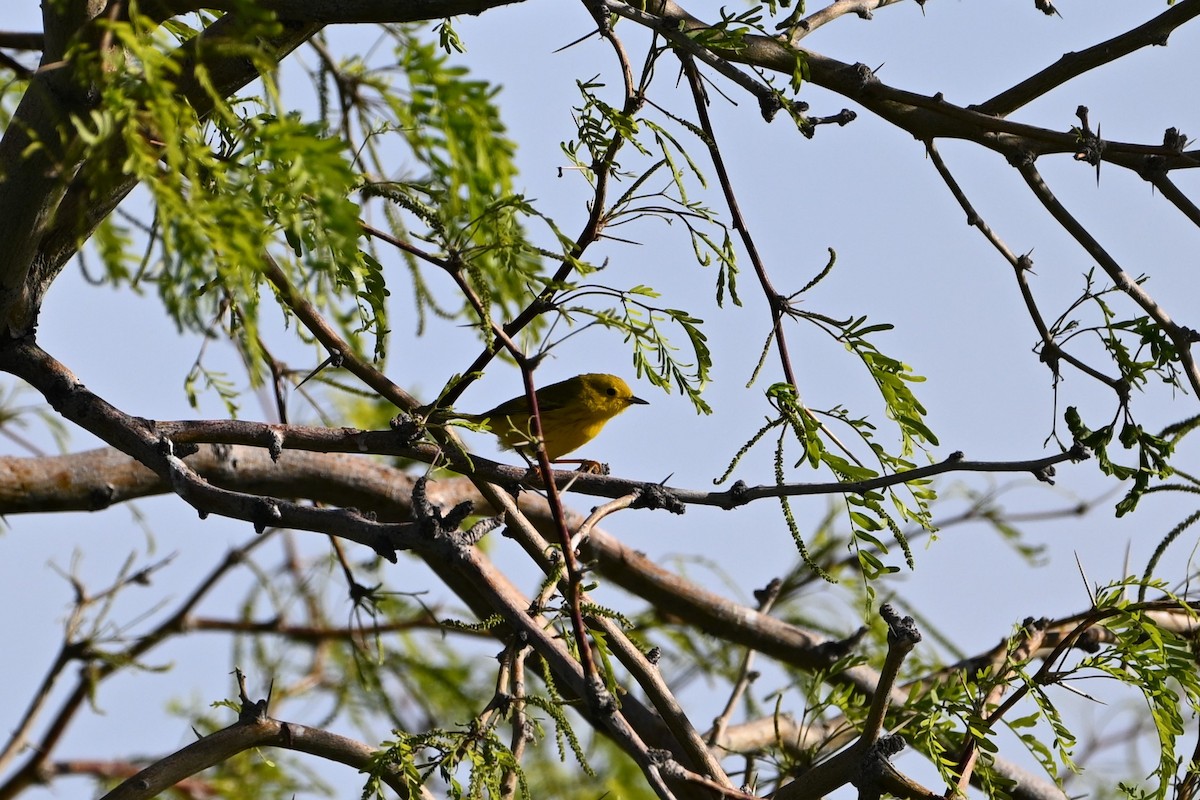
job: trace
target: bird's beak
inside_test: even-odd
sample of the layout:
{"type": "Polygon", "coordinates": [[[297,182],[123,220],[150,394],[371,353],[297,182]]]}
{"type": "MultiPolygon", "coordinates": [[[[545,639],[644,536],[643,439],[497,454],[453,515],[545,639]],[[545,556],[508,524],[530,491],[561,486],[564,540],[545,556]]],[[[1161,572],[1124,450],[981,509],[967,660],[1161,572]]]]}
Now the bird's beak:
{"type": "Polygon", "coordinates": [[[646,400],[639,398],[635,396],[630,396],[628,400],[629,404],[650,404],[646,400]]]}

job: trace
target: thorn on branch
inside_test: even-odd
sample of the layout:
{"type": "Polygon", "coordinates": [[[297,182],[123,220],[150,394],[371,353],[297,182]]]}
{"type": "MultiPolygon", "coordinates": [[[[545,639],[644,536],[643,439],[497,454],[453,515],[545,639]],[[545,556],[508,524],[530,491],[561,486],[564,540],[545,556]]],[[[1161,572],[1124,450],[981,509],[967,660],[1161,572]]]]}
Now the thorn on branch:
{"type": "Polygon", "coordinates": [[[267,719],[270,691],[268,691],[268,698],[255,701],[250,700],[246,687],[245,675],[239,668],[235,668],[235,676],[238,687],[241,709],[239,713],[239,722],[253,724],[260,723],[267,719]]]}
{"type": "Polygon", "coordinates": [[[683,515],[686,511],[686,505],[674,495],[668,491],[661,484],[644,484],[636,490],[637,497],[630,503],[630,508],[656,510],[664,509],[674,514],[683,515]]]}
{"type": "Polygon", "coordinates": [[[256,534],[262,534],[268,527],[279,524],[282,518],[282,513],[275,498],[259,497],[255,511],[254,528],[256,534]]]}
{"type": "Polygon", "coordinates": [[[1094,133],[1090,128],[1088,118],[1088,110],[1086,106],[1081,105],[1077,107],[1076,115],[1080,120],[1081,128],[1077,129],[1077,138],[1079,145],[1074,156],[1076,161],[1085,161],[1096,168],[1097,176],[1097,183],[1099,183],[1100,166],[1105,145],[1100,136],[1099,126],[1094,133]]]}
{"type": "Polygon", "coordinates": [[[328,356],[316,367],[312,370],[296,384],[297,390],[311,379],[328,367],[338,368],[341,367],[344,361],[344,354],[339,348],[330,348],[328,356]]]}

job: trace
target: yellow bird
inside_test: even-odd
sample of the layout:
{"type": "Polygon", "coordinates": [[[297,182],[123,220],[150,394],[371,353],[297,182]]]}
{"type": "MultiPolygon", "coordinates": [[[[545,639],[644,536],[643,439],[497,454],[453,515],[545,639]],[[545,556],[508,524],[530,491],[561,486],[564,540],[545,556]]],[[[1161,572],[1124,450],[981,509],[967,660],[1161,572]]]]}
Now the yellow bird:
{"type": "MultiPolygon", "coordinates": [[[[610,419],[636,404],[648,404],[645,400],[636,397],[623,379],[613,375],[592,373],[579,375],[538,389],[536,395],[546,452],[549,459],[554,462],[592,440],[610,419]]],[[[491,432],[497,435],[506,447],[532,455],[534,448],[533,424],[528,398],[523,394],[504,402],[484,414],[463,416],[473,422],[487,421],[491,432]]]]}

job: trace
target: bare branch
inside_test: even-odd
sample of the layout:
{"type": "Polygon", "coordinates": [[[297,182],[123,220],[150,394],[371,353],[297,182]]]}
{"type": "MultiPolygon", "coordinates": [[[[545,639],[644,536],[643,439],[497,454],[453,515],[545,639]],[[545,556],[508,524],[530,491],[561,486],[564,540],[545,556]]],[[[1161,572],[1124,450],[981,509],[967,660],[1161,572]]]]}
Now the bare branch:
{"type": "MultiPolygon", "coordinates": [[[[242,752],[263,747],[273,747],[311,754],[326,760],[347,765],[361,772],[372,772],[378,768],[374,758],[377,747],[310,726],[272,719],[265,715],[241,721],[229,727],[206,736],[144,769],[104,796],[104,800],[148,800],[159,795],[180,781],[193,776],[242,752]]],[[[380,776],[402,799],[416,797],[431,800],[433,796],[422,786],[416,794],[409,791],[409,786],[400,770],[393,768],[383,772],[380,776]]]]}
{"type": "MultiPolygon", "coordinates": [[[[738,37],[738,48],[709,48],[722,58],[791,76],[799,57],[803,58],[810,81],[856,102],[921,141],[942,138],[964,139],[1006,155],[1022,150],[1035,155],[1076,152],[1078,144],[1074,134],[1019,123],[948,102],[942,95],[927,96],[895,88],[880,81],[867,65],[845,63],[810,50],[794,48],[773,37],[750,34],[738,37]]],[[[671,0],[653,0],[637,10],[617,0],[605,0],[614,13],[642,23],[647,12],[659,21],[652,23],[657,31],[674,30],[680,35],[693,35],[712,30],[711,26],[671,0]]],[[[1163,170],[1200,167],[1200,151],[1183,152],[1160,145],[1107,142],[1103,160],[1136,170],[1150,157],[1161,157],[1163,170]]]]}
{"type": "Polygon", "coordinates": [[[1139,26],[1098,44],[1080,51],[1065,54],[1057,62],[990,99],[973,107],[978,111],[1004,117],[1033,100],[1093,69],[1118,60],[1139,49],[1149,46],[1166,46],[1169,35],[1176,29],[1200,14],[1200,3],[1195,0],[1182,0],[1158,16],[1139,26]]]}
{"type": "Polygon", "coordinates": [[[934,142],[925,143],[931,161],[966,214],[968,224],[978,229],[1012,267],[1028,313],[1042,341],[1043,351],[1042,358],[1057,379],[1059,375],[1059,361],[1065,361],[1075,368],[1116,391],[1119,397],[1124,397],[1128,390],[1120,380],[1106,375],[1059,346],[1052,336],[1033,295],[1028,279],[1028,273],[1032,266],[1032,261],[1028,255],[1017,256],[983,219],[970,202],[942,158],[934,142]]]}
{"type": "Polygon", "coordinates": [[[835,0],[827,6],[805,17],[800,16],[804,13],[804,4],[798,4],[796,10],[785,20],[776,27],[780,30],[789,30],[788,40],[793,46],[818,28],[848,14],[853,14],[864,20],[872,20],[874,10],[888,6],[901,0],[835,0]]]}
{"type": "Polygon", "coordinates": [[[1104,270],[1117,288],[1134,300],[1174,343],[1184,372],[1195,396],[1200,396],[1200,372],[1192,352],[1192,344],[1200,340],[1196,331],[1178,325],[1171,317],[1142,287],[1132,276],[1128,274],[1082,224],[1077,221],[1057,199],[1042,178],[1030,157],[1016,158],[1014,164],[1037,198],[1056,220],[1104,270]]]}
{"type": "Polygon", "coordinates": [[[45,46],[45,35],[41,32],[0,31],[0,48],[31,51],[42,50],[45,46]]]}

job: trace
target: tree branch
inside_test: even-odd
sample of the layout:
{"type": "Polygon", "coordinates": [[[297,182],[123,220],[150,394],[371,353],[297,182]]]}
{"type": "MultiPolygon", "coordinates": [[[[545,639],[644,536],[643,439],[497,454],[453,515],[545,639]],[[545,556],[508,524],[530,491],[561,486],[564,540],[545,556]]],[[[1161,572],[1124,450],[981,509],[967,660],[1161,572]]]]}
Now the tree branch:
{"type": "MultiPolygon", "coordinates": [[[[848,643],[834,641],[730,601],[669,572],[599,528],[593,527],[580,553],[599,574],[668,613],[708,633],[806,670],[827,667],[844,654],[848,643]]],[[[385,518],[407,518],[411,513],[411,477],[394,468],[343,455],[322,455],[285,452],[276,464],[261,449],[235,448],[222,455],[217,448],[204,448],[188,461],[209,479],[220,483],[222,471],[245,488],[265,488],[287,497],[293,494],[285,489],[288,482],[313,480],[313,499],[341,502],[354,496],[361,506],[385,518]]],[[[504,608],[507,620],[521,619],[520,630],[547,623],[527,616],[529,602],[476,552],[472,568],[426,542],[419,551],[437,574],[482,618],[504,608]]],[[[465,501],[474,502],[476,513],[493,513],[488,504],[463,478],[432,482],[426,491],[431,502],[450,506],[465,501]]],[[[626,697],[622,699],[622,714],[653,747],[673,746],[660,719],[626,697]]],[[[879,675],[866,667],[852,667],[834,677],[871,697],[878,693],[879,675]]],[[[550,660],[561,683],[582,698],[582,673],[573,659],[563,661],[558,657],[550,660]]],[[[542,498],[523,492],[520,505],[523,514],[552,530],[552,518],[542,498]]],[[[111,451],[95,451],[77,456],[43,459],[54,461],[77,459],[99,465],[112,463],[111,451]]],[[[147,494],[151,481],[163,492],[167,482],[138,466],[142,483],[137,491],[147,494]]],[[[573,513],[567,521],[574,530],[584,519],[573,513]]],[[[103,485],[112,473],[93,474],[92,480],[103,485]]],[[[113,480],[115,502],[126,481],[113,480]]],[[[605,717],[593,717],[586,707],[579,709],[601,726],[605,717]]],[[[899,691],[889,701],[903,704],[906,693],[899,691]]],[[[1026,791],[1017,795],[1026,798],[1051,796],[1026,791]]],[[[93,492],[85,486],[77,495],[85,498],[93,492]]],[[[1008,771],[1007,761],[997,761],[997,768],[1008,771]]],[[[534,641],[539,653],[547,643],[534,641]]],[[[0,513],[11,513],[6,506],[0,504],[0,513]]],[[[1027,777],[1035,788],[1043,784],[1027,777]]]]}
{"type": "Polygon", "coordinates": [[[1042,359],[1050,369],[1056,380],[1059,376],[1059,361],[1065,361],[1083,373],[1114,390],[1123,399],[1129,391],[1122,381],[1106,375],[1059,346],[1051,334],[1038,307],[1028,280],[1028,274],[1033,265],[1032,259],[1027,255],[1017,256],[977,212],[943,160],[934,142],[929,140],[925,147],[932,163],[966,214],[968,224],[976,228],[1013,268],[1018,287],[1028,313],[1042,342],[1042,359]]]}
{"type": "Polygon", "coordinates": [[[1003,117],[1073,79],[1093,69],[1118,60],[1139,49],[1149,46],[1166,46],[1169,35],[1176,29],[1200,14],[1200,0],[1182,0],[1158,16],[1141,25],[1112,38],[1080,51],[1065,54],[1055,63],[986,101],[973,107],[978,111],[1003,117]]]}
{"type": "Polygon", "coordinates": [[[0,342],[0,369],[22,378],[39,390],[61,415],[138,460],[170,485],[172,490],[203,514],[212,513],[252,522],[259,531],[273,525],[328,533],[368,546],[394,561],[396,549],[408,549],[423,538],[414,524],[380,524],[363,516],[353,509],[331,509],[315,508],[212,486],[198,476],[175,452],[175,444],[146,420],[129,416],[89,391],[70,371],[31,341],[0,342]]]}
{"type": "Polygon", "coordinates": [[[379,766],[375,759],[377,748],[318,728],[272,719],[264,713],[256,717],[240,721],[229,727],[208,735],[147,767],[104,796],[103,800],[149,800],[161,794],[181,780],[189,778],[242,752],[264,747],[272,747],[315,755],[325,760],[344,764],[362,772],[376,774],[402,798],[417,797],[432,800],[433,795],[422,786],[417,793],[410,793],[404,775],[395,767],[378,772],[379,766]]]}
{"type": "Polygon", "coordinates": [[[1034,194],[1051,215],[1105,271],[1118,289],[1130,297],[1166,334],[1175,346],[1182,367],[1195,397],[1200,397],[1200,371],[1194,358],[1192,346],[1200,337],[1196,331],[1178,325],[1171,317],[1142,287],[1132,276],[1128,274],[1082,224],[1077,221],[1058,200],[1042,178],[1035,166],[1032,157],[1017,157],[1013,163],[1034,194]]]}
{"type": "Polygon", "coordinates": [[[0,31],[0,48],[5,48],[17,50],[36,51],[42,50],[45,46],[45,35],[41,32],[0,31]]]}
{"type": "MultiPolygon", "coordinates": [[[[932,97],[902,90],[883,83],[863,64],[851,65],[807,49],[792,48],[775,37],[748,34],[737,37],[738,47],[725,49],[713,45],[708,49],[729,61],[747,64],[791,77],[800,56],[806,66],[810,82],[849,98],[921,141],[939,138],[965,139],[1007,156],[1017,149],[1037,155],[1077,152],[1078,142],[1075,135],[1015,122],[950,103],[940,93],[932,97]]],[[[617,0],[604,0],[611,12],[647,25],[675,44],[701,33],[720,33],[672,0],[649,0],[639,9],[617,0]],[[647,22],[646,13],[658,22],[647,22]]],[[[1107,142],[1103,160],[1132,169],[1139,169],[1148,157],[1161,157],[1163,170],[1200,167],[1200,151],[1181,151],[1160,145],[1107,142]]]]}

